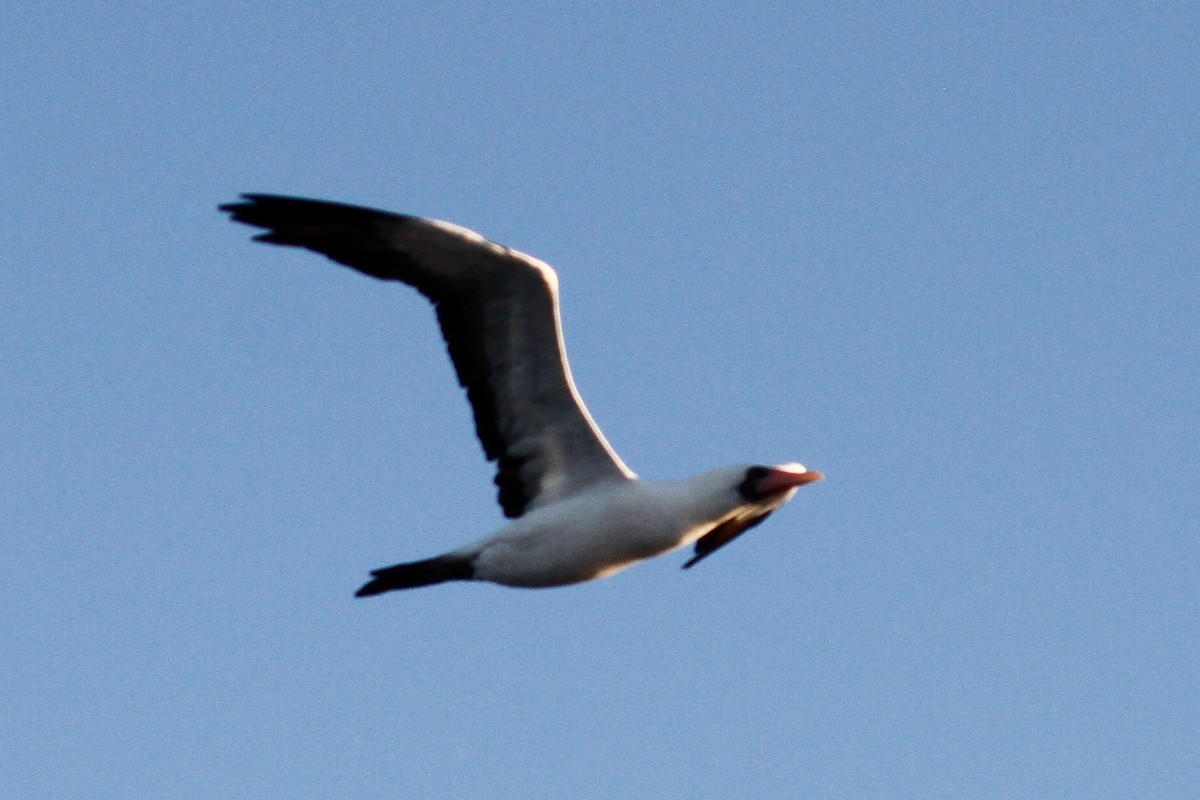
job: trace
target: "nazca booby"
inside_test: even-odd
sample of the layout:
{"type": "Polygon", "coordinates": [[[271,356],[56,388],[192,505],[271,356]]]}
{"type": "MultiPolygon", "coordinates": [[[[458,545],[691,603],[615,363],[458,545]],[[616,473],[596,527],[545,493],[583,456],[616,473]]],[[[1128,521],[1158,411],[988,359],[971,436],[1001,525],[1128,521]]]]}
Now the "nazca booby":
{"type": "Polygon", "coordinates": [[[358,597],[458,580],[488,581],[514,587],[554,587],[605,577],[651,557],[694,544],[687,569],[760,522],[792,498],[797,488],[823,477],[800,464],[727,466],[678,482],[641,481],[619,458],[590,416],[572,381],[560,327],[557,275],[548,264],[451,223],[330,202],[264,194],[244,194],[241,201],[220,206],[233,220],[263,229],[256,241],[306,248],[370,276],[410,284],[432,302],[458,378],[473,408],[476,430],[488,460],[497,462],[498,501],[510,523],[495,534],[437,557],[374,570],[358,597]]]}

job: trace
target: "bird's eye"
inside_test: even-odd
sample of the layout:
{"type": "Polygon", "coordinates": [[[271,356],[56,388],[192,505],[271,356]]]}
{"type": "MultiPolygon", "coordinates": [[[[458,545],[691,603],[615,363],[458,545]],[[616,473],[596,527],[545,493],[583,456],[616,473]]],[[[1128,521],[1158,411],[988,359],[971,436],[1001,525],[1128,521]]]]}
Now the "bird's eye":
{"type": "Polygon", "coordinates": [[[759,498],[758,483],[772,471],[769,467],[761,466],[754,466],[747,469],[745,475],[744,480],[738,485],[737,490],[740,496],[747,501],[754,501],[759,498]]]}

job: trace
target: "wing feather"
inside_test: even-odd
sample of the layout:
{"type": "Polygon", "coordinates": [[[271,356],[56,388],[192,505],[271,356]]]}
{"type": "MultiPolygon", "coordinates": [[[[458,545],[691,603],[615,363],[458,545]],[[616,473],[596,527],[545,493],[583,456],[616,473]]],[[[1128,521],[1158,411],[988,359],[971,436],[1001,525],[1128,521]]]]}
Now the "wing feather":
{"type": "Polygon", "coordinates": [[[693,557],[683,565],[683,569],[688,569],[754,527],[762,523],[775,509],[773,509],[748,515],[736,515],[724,520],[695,542],[693,557]]]}
{"type": "Polygon", "coordinates": [[[266,230],[253,238],[266,243],[306,248],[370,276],[409,284],[431,301],[459,381],[473,409],[476,431],[487,459],[497,463],[498,500],[506,516],[513,517],[605,481],[629,480],[637,477],[621,461],[596,426],[574,386],[561,333],[556,273],[546,263],[489,241],[473,231],[448,223],[343,204],[263,194],[246,194],[242,201],[221,206],[234,220],[266,230]]]}

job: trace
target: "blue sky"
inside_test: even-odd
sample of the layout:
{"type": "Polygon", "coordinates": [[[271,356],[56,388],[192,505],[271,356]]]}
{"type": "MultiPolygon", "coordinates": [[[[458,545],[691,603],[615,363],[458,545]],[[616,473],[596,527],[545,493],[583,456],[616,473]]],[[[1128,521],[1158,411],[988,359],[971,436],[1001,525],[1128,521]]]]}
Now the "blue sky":
{"type": "Polygon", "coordinates": [[[753,798],[1180,798],[1200,795],[1198,436],[1200,17],[1187,3],[1014,3],[999,11],[960,4],[599,3],[197,4],[8,3],[0,36],[0,169],[4,182],[0,409],[3,529],[0,796],[30,798],[630,797],[753,798]],[[456,584],[366,601],[351,597],[370,568],[434,554],[500,526],[502,519],[430,311],[414,292],[370,281],[312,255],[256,245],[214,210],[245,190],[323,197],[451,220],[549,261],[560,271],[566,336],[578,385],[615,448],[643,476],[670,479],[729,462],[800,460],[828,476],[751,534],[686,573],[679,553],[590,585],[540,592],[456,584]]]}

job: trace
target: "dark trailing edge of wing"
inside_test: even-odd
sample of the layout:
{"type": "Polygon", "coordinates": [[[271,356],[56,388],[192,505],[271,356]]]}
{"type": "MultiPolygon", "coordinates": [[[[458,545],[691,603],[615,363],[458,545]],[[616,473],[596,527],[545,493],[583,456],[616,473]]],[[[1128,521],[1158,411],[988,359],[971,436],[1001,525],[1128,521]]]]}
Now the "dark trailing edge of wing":
{"type": "Polygon", "coordinates": [[[497,461],[498,500],[506,517],[520,517],[531,499],[519,474],[524,461],[510,455],[499,426],[495,391],[489,380],[486,352],[477,330],[484,302],[479,290],[455,288],[422,269],[418,261],[398,248],[388,234],[408,224],[418,224],[419,218],[352,205],[263,194],[243,194],[243,201],[220,206],[233,220],[266,230],[253,238],[264,243],[307,248],[362,273],[383,280],[397,280],[415,288],[432,302],[459,382],[466,392],[473,411],[477,435],[489,461],[497,461]]]}

